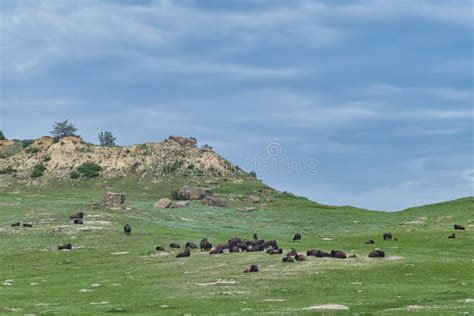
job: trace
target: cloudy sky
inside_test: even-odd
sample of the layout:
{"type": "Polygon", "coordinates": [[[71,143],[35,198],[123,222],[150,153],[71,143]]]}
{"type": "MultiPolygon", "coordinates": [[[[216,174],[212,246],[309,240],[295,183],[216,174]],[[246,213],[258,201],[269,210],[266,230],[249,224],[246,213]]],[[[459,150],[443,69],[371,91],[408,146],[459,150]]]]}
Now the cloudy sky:
{"type": "Polygon", "coordinates": [[[18,1],[2,0],[0,22],[0,128],[8,138],[35,138],[49,133],[53,122],[67,118],[75,124],[84,140],[96,143],[99,130],[112,130],[120,145],[164,140],[170,134],[196,137],[201,144],[207,143],[235,163],[258,172],[261,179],[280,190],[287,190],[325,204],[351,205],[373,209],[395,210],[474,194],[473,33],[473,1],[457,1],[343,1],[214,0],[204,1],[18,1]]]}

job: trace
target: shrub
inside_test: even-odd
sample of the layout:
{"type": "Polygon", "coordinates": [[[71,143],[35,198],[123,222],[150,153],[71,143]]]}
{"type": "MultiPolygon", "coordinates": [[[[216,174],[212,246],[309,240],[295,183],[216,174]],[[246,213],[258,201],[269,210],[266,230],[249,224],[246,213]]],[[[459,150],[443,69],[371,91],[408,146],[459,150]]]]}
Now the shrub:
{"type": "Polygon", "coordinates": [[[6,140],[6,137],[5,137],[3,132],[1,130],[0,133],[0,140],[6,140]]]}
{"type": "Polygon", "coordinates": [[[49,156],[45,156],[43,159],[44,162],[47,162],[51,160],[51,157],[49,156]]]}
{"type": "Polygon", "coordinates": [[[34,141],[35,140],[31,140],[25,139],[26,140],[21,140],[22,144],[22,147],[25,148],[31,145],[34,141]]]}
{"type": "Polygon", "coordinates": [[[250,173],[249,171],[249,176],[254,177],[252,178],[257,178],[257,175],[255,171],[251,171],[250,173]]]}
{"type": "Polygon", "coordinates": [[[15,173],[18,171],[10,166],[7,167],[2,169],[0,169],[0,174],[10,174],[15,173]]]}
{"type": "Polygon", "coordinates": [[[77,129],[74,125],[68,122],[68,120],[64,120],[66,121],[59,122],[55,122],[53,126],[53,131],[51,131],[51,133],[55,139],[58,139],[69,136],[78,136],[74,133],[76,133],[77,129]]]}
{"type": "Polygon", "coordinates": [[[46,169],[46,167],[41,163],[39,164],[38,164],[34,167],[33,171],[30,175],[31,178],[35,178],[43,176],[44,172],[46,169]]]}
{"type": "Polygon", "coordinates": [[[29,147],[25,149],[26,153],[34,153],[32,154],[39,152],[40,150],[39,148],[33,147],[29,147]]]}
{"type": "Polygon", "coordinates": [[[178,160],[176,161],[175,161],[171,164],[169,164],[165,165],[164,170],[165,173],[172,173],[176,171],[182,166],[183,162],[184,161],[178,160]]]}
{"type": "Polygon", "coordinates": [[[97,177],[100,175],[100,171],[103,169],[100,166],[94,163],[83,163],[82,165],[78,167],[77,172],[84,178],[92,178],[97,177]]]}
{"type": "Polygon", "coordinates": [[[80,173],[76,171],[72,171],[71,173],[70,171],[70,178],[73,179],[77,179],[81,177],[80,173]]]}

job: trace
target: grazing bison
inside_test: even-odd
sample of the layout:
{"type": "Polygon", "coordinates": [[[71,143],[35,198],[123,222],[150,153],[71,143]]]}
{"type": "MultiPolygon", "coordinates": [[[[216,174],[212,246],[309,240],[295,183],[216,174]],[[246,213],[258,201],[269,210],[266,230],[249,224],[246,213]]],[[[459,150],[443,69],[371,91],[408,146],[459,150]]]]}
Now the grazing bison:
{"type": "Polygon", "coordinates": [[[156,251],[165,251],[165,248],[160,246],[158,246],[154,249],[156,249],[156,251]]]}
{"type": "Polygon", "coordinates": [[[293,247],[292,250],[287,253],[287,256],[297,256],[297,253],[295,249],[293,247]]]}
{"type": "Polygon", "coordinates": [[[267,253],[271,255],[282,254],[283,251],[282,248],[277,249],[273,248],[271,248],[267,250],[267,253]]]}
{"type": "Polygon", "coordinates": [[[16,223],[11,224],[11,227],[16,227],[21,225],[21,223],[20,222],[16,222],[16,223]]]}
{"type": "Polygon", "coordinates": [[[71,250],[72,248],[72,244],[68,243],[69,244],[63,244],[65,245],[58,246],[58,250],[71,250]]]}
{"type": "Polygon", "coordinates": [[[304,261],[306,260],[305,256],[301,255],[296,255],[295,258],[296,261],[304,261]]]}
{"type": "Polygon", "coordinates": [[[209,253],[210,255],[217,254],[222,254],[224,253],[224,249],[223,248],[218,246],[219,247],[215,247],[211,249],[209,253]]]}
{"type": "Polygon", "coordinates": [[[385,255],[384,251],[380,250],[375,250],[371,252],[370,252],[368,256],[370,258],[384,258],[385,256],[385,255]]]}
{"type": "Polygon", "coordinates": [[[70,216],[70,219],[76,219],[78,218],[83,219],[84,215],[84,213],[83,212],[79,212],[79,213],[74,214],[70,216]]]}
{"type": "Polygon", "coordinates": [[[126,224],[124,227],[124,233],[129,236],[131,235],[132,230],[129,224],[126,224]]]}
{"type": "Polygon", "coordinates": [[[206,251],[210,251],[212,249],[212,245],[213,244],[209,243],[208,239],[202,239],[200,242],[200,247],[201,251],[205,250],[206,251]]]}
{"type": "Polygon", "coordinates": [[[332,250],[330,253],[330,257],[335,258],[343,259],[347,258],[346,252],[345,254],[343,251],[336,250],[332,250]]]}
{"type": "Polygon", "coordinates": [[[296,233],[293,238],[293,242],[300,241],[301,241],[302,237],[301,235],[302,234],[296,233]]]}
{"type": "Polygon", "coordinates": [[[286,256],[288,257],[283,257],[282,260],[282,262],[293,262],[295,261],[293,257],[292,257],[286,256]]]}
{"type": "Polygon", "coordinates": [[[383,235],[383,239],[386,240],[392,240],[392,233],[384,233],[383,235]]]}
{"type": "Polygon", "coordinates": [[[465,228],[463,226],[455,224],[454,227],[455,230],[465,230],[465,228]]]}
{"type": "Polygon", "coordinates": [[[452,235],[451,233],[448,237],[448,239],[455,239],[456,237],[454,233],[452,235]]]}
{"type": "Polygon", "coordinates": [[[250,269],[246,269],[245,268],[244,273],[250,273],[259,272],[258,266],[256,265],[251,265],[250,269]]]}
{"type": "Polygon", "coordinates": [[[373,240],[368,240],[364,243],[367,244],[373,244],[376,242],[373,240]]]}
{"type": "Polygon", "coordinates": [[[191,257],[190,256],[190,248],[186,248],[183,252],[177,254],[176,257],[177,258],[191,257]]]}
{"type": "Polygon", "coordinates": [[[271,247],[272,248],[277,249],[278,247],[276,240],[269,240],[264,243],[264,247],[267,248],[271,247]]]}
{"type": "Polygon", "coordinates": [[[253,235],[253,239],[255,240],[259,240],[258,239],[257,233],[254,233],[253,235]]]}
{"type": "Polygon", "coordinates": [[[177,249],[182,247],[178,244],[176,243],[172,243],[168,246],[171,248],[176,248],[177,249]]]}
{"type": "Polygon", "coordinates": [[[23,223],[23,227],[28,227],[30,228],[34,227],[30,224],[25,223],[24,225],[23,223]]]}
{"type": "Polygon", "coordinates": [[[185,248],[196,249],[197,247],[198,246],[194,243],[192,242],[188,242],[185,244],[185,248]]]}
{"type": "Polygon", "coordinates": [[[83,224],[83,220],[79,218],[77,218],[73,220],[73,221],[74,224],[78,224],[82,225],[83,224]]]}

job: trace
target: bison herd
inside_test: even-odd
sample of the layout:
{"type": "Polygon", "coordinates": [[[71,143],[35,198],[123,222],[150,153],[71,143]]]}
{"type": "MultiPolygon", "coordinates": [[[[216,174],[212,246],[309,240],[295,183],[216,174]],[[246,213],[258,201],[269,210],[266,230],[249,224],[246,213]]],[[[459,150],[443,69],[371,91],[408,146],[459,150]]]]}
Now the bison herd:
{"type": "MultiPolygon", "coordinates": [[[[199,244],[200,251],[207,251],[210,255],[223,254],[226,249],[229,253],[244,252],[265,252],[270,255],[283,255],[283,249],[279,247],[276,240],[270,240],[266,241],[258,238],[258,234],[254,233],[253,240],[248,240],[235,237],[229,240],[225,243],[218,244],[214,246],[207,238],[201,240],[199,244]]],[[[354,255],[348,256],[345,252],[338,250],[333,250],[327,252],[317,249],[311,249],[306,252],[306,256],[321,258],[325,257],[330,258],[345,259],[349,257],[357,257],[354,255]]],[[[293,248],[282,257],[282,262],[306,261],[305,255],[298,254],[296,250],[293,248]]],[[[196,244],[192,242],[187,242],[184,247],[184,251],[178,253],[175,258],[185,258],[191,256],[191,251],[198,248],[196,244]]],[[[79,212],[68,217],[73,221],[73,224],[83,224],[84,212],[79,212]]],[[[368,255],[369,258],[385,258],[385,252],[377,249],[372,251],[368,255]]],[[[399,240],[393,237],[392,232],[387,232],[382,235],[384,241],[395,240],[399,240]]],[[[131,236],[132,230],[131,225],[127,224],[123,228],[125,235],[131,236]]],[[[58,250],[71,250],[73,245],[70,243],[58,246],[58,250]]],[[[252,265],[249,269],[244,270],[245,273],[259,272],[257,265],[252,265]]],[[[293,235],[293,242],[301,242],[302,236],[299,232],[293,235]]],[[[182,247],[177,243],[171,243],[168,248],[179,249],[182,247]]],[[[466,230],[463,226],[457,224],[453,225],[455,230],[466,230]]],[[[165,251],[165,247],[157,246],[155,251],[165,251]]],[[[364,244],[375,244],[374,239],[369,239],[364,244]]],[[[21,222],[17,222],[10,225],[13,227],[17,227],[21,226],[21,222]]],[[[454,233],[448,236],[449,239],[457,238],[454,233]]],[[[30,224],[24,223],[22,227],[34,227],[30,224]]]]}

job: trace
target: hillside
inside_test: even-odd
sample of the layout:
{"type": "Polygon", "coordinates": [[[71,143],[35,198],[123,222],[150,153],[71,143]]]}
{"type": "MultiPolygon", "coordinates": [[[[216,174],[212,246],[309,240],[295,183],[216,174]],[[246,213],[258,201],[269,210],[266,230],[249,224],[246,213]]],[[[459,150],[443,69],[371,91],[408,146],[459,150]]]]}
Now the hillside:
{"type": "Polygon", "coordinates": [[[101,168],[100,176],[104,178],[135,176],[153,178],[161,178],[171,175],[185,175],[197,177],[207,175],[226,178],[232,180],[249,178],[247,174],[208,148],[197,148],[196,140],[175,136],[171,136],[165,141],[158,143],[151,143],[122,147],[106,147],[90,144],[77,137],[65,137],[55,142],[53,138],[45,136],[38,139],[24,148],[18,141],[0,141],[0,173],[8,173],[18,178],[28,179],[36,166],[41,165],[45,166],[44,177],[66,179],[83,164],[88,163],[98,164],[101,168]]]}

